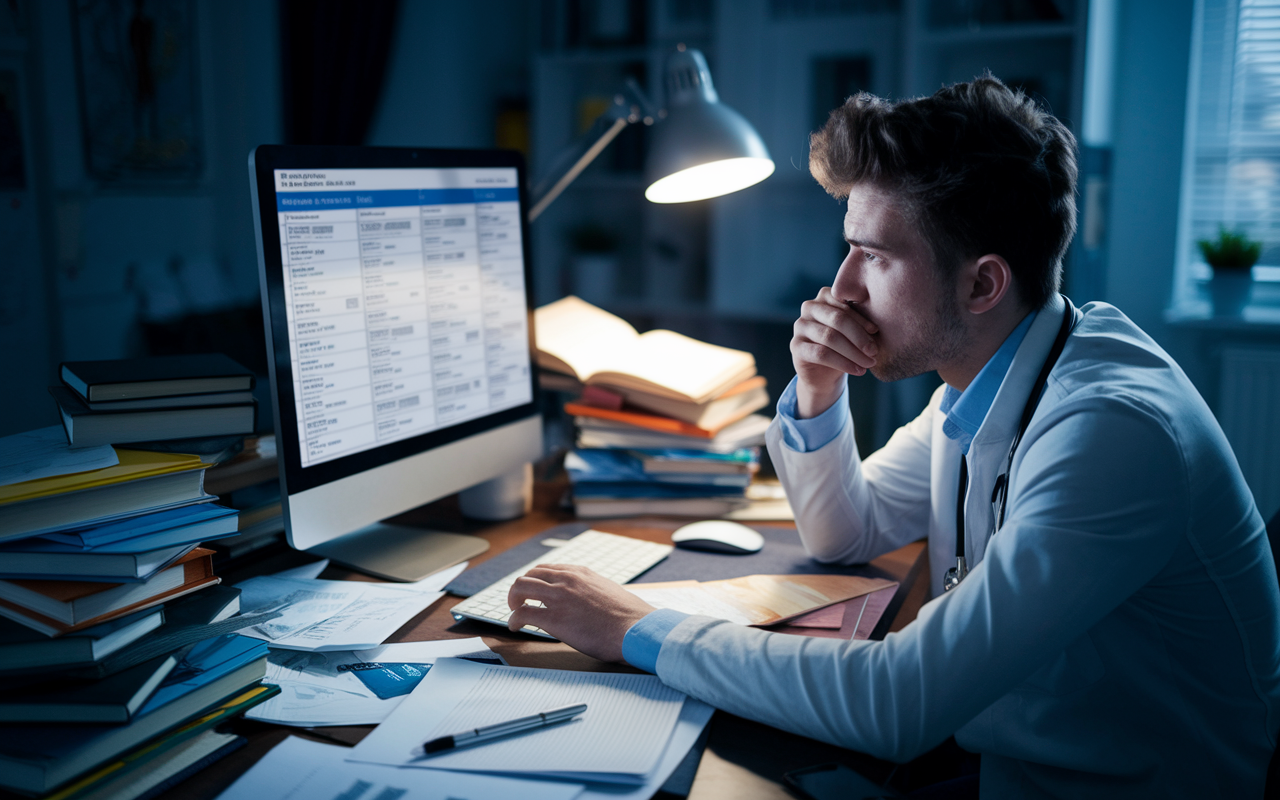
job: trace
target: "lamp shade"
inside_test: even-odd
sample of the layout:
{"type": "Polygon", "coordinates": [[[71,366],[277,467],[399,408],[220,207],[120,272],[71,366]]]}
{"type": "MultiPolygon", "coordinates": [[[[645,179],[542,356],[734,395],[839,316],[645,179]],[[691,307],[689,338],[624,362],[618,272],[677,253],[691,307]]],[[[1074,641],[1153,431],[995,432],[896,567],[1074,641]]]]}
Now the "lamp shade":
{"type": "Polygon", "coordinates": [[[666,70],[667,118],[655,125],[646,170],[646,199],[656,203],[689,202],[727,194],[758,183],[773,173],[774,165],[759,134],[740,114],[719,101],[704,57],[698,50],[675,51],[668,59],[666,70]]]}

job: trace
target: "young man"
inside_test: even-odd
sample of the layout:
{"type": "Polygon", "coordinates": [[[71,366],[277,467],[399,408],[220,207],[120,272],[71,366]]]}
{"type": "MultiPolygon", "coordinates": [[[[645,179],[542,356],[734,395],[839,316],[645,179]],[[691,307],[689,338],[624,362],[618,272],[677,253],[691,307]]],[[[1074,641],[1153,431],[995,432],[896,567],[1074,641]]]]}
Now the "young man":
{"type": "Polygon", "coordinates": [[[981,754],[981,792],[992,797],[1260,796],[1280,725],[1280,588],[1262,522],[1222,432],[1191,383],[1168,355],[1119,311],[1101,302],[1076,310],[1058,292],[1063,255],[1074,232],[1075,142],[1063,124],[993,78],[983,77],[925,98],[891,103],[864,94],[850,99],[812,139],[811,172],[832,195],[849,198],[843,232],[851,247],[831,286],[803,306],[791,346],[797,377],[783,394],[768,440],[770,454],[791,500],[804,544],[818,561],[860,562],[927,535],[933,596],[915,622],[881,642],[841,642],[766,633],[703,617],[653,610],[617,586],[581,569],[549,566],[533,570],[511,589],[512,628],[534,624],[589,654],[654,671],[665,683],[734,713],[889,759],[908,760],[954,735],[961,747],[981,754]],[[869,371],[885,381],[936,370],[944,382],[923,413],[865,461],[858,457],[844,392],[847,375],[869,371]]]}

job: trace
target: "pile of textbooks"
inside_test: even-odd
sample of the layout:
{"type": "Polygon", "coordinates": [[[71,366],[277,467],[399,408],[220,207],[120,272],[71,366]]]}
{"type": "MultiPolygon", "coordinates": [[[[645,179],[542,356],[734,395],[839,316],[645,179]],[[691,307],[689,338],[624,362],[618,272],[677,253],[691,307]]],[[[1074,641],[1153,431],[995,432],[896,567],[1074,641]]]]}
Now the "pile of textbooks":
{"type": "Polygon", "coordinates": [[[240,616],[240,590],[220,585],[207,543],[236,534],[238,512],[215,504],[203,485],[207,463],[198,455],[102,445],[72,449],[56,426],[0,440],[5,467],[0,489],[0,789],[69,799],[98,793],[110,785],[113,798],[149,797],[244,743],[243,738],[216,732],[214,726],[277,692],[264,684],[267,646],[234,631],[264,620],[240,616]]]}
{"type": "Polygon", "coordinates": [[[537,355],[543,386],[578,395],[564,407],[577,424],[577,447],[566,458],[577,516],[589,518],[650,514],[716,517],[747,506],[746,492],[758,464],[759,450],[770,418],[756,412],[770,404],[765,384],[750,353],[701,342],[670,331],[657,330],[639,334],[627,322],[572,295],[536,310],[537,355]]]}
{"type": "Polygon", "coordinates": [[[110,444],[233,437],[254,433],[258,409],[252,393],[254,374],[228,357],[217,353],[118,360],[69,362],[61,364],[62,385],[49,388],[57,404],[68,441],[75,447],[110,444]]]}

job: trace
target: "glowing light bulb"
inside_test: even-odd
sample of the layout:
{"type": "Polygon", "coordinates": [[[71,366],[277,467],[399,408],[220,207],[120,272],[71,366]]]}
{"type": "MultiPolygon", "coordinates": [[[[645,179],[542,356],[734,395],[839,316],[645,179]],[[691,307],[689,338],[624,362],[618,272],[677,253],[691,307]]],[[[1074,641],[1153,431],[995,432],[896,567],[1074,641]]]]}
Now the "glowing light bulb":
{"type": "Polygon", "coordinates": [[[740,157],[711,162],[685,169],[655,181],[645,192],[645,198],[654,203],[673,203],[690,202],[719,196],[740,190],[765,180],[774,172],[775,166],[772,160],[764,158],[740,157]]]}

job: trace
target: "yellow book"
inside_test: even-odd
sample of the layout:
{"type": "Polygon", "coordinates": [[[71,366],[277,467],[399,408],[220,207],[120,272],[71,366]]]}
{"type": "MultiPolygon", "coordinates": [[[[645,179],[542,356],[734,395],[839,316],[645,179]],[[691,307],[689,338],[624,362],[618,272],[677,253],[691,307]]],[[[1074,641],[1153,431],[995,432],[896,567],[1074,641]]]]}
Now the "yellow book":
{"type": "Polygon", "coordinates": [[[36,479],[0,487],[0,505],[62,494],[171,473],[204,468],[208,466],[195,455],[143,451],[115,448],[120,462],[116,465],[100,469],[36,479]]]}

